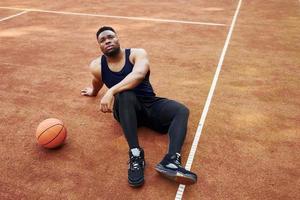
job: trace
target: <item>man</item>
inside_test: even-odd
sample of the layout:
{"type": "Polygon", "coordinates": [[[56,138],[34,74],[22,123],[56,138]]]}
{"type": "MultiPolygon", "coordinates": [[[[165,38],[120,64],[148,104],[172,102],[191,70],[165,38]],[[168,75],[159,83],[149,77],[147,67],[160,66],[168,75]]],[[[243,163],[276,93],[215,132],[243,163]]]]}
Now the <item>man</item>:
{"type": "Polygon", "coordinates": [[[95,33],[103,55],[97,58],[91,62],[90,67],[91,73],[93,74],[92,87],[88,87],[82,90],[81,94],[85,96],[96,96],[104,83],[108,89],[102,98],[100,104],[101,111],[105,113],[112,112],[116,120],[120,123],[129,146],[129,157],[128,180],[129,184],[134,187],[141,186],[144,182],[144,171],[145,163],[143,150],[139,145],[137,133],[138,126],[146,126],[156,131],[169,134],[170,142],[168,152],[159,164],[155,168],[159,173],[168,178],[182,184],[194,184],[197,180],[197,175],[184,169],[181,165],[181,160],[180,153],[186,134],[189,111],[185,106],[177,102],[164,98],[158,97],[157,98],[149,81],[150,71],[149,61],[145,49],[124,49],[120,47],[118,36],[113,27],[103,26],[95,33]]]}

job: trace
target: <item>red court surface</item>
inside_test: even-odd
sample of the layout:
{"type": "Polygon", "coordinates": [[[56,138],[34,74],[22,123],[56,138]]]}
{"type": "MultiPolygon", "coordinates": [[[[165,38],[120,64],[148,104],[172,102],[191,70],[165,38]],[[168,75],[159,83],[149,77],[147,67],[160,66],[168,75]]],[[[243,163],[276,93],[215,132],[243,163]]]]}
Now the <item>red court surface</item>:
{"type": "Polygon", "coordinates": [[[127,173],[128,147],[121,128],[111,114],[104,114],[99,109],[99,102],[105,90],[100,92],[96,98],[88,98],[80,95],[80,90],[91,84],[91,76],[88,70],[89,62],[100,54],[95,34],[99,27],[105,25],[113,26],[119,34],[121,46],[125,48],[143,48],[148,52],[151,65],[151,81],[157,95],[183,102],[191,110],[187,136],[182,150],[183,164],[186,163],[207,99],[217,67],[222,67],[207,114],[191,169],[198,174],[198,183],[186,187],[181,199],[269,199],[300,199],[300,134],[300,94],[299,90],[300,58],[300,2],[296,0],[284,1],[235,0],[209,1],[121,1],[31,1],[2,0],[0,4],[0,113],[0,199],[175,199],[179,185],[159,176],[154,168],[167,151],[169,137],[145,128],[139,129],[139,139],[146,155],[145,185],[137,190],[128,186],[127,173]],[[50,116],[63,120],[68,130],[68,137],[64,146],[55,150],[47,150],[36,145],[35,130],[40,122],[50,116]],[[225,61],[218,65],[223,51],[225,61]],[[236,21],[233,28],[232,20],[237,11],[236,21]],[[223,48],[228,37],[228,48],[223,48]],[[234,31],[229,34],[230,27],[234,31]]]}

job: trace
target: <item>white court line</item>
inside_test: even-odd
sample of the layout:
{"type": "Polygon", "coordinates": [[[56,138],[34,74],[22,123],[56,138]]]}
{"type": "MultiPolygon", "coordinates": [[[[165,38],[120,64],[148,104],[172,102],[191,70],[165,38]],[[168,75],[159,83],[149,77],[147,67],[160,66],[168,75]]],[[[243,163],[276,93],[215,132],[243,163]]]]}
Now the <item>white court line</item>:
{"type": "MultiPolygon", "coordinates": [[[[203,126],[208,112],[209,108],[218,79],[223,63],[228,46],[231,38],[236,21],[239,11],[241,6],[242,0],[239,0],[239,2],[232,21],[226,40],[221,54],[220,58],[212,83],[202,114],[200,120],[194,139],[188,158],[185,168],[188,170],[190,170],[196,151],[197,147],[202,131],[203,126]]],[[[177,191],[175,198],[175,200],[181,200],[182,198],[185,187],[185,185],[180,184],[177,191]]]]}
{"type": "Polygon", "coordinates": [[[191,24],[198,25],[217,26],[226,26],[226,24],[216,23],[203,22],[187,21],[179,20],[161,19],[155,18],[137,17],[133,17],[119,16],[111,15],[91,14],[85,13],[69,12],[57,11],[45,10],[30,8],[25,8],[5,7],[0,7],[0,9],[1,9],[22,10],[36,12],[49,13],[58,14],[71,15],[84,16],[101,17],[106,18],[125,19],[131,20],[150,21],[157,22],[174,23],[191,24]]]}
{"type": "Polygon", "coordinates": [[[14,15],[13,15],[0,19],[0,22],[13,18],[19,16],[28,12],[30,11],[26,10],[24,11],[23,11],[14,15]]]}

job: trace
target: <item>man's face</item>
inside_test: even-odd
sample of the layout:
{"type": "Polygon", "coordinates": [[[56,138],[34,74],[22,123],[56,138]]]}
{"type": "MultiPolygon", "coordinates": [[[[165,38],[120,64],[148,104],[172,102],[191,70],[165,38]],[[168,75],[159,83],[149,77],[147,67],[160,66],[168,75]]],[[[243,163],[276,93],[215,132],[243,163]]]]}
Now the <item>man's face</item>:
{"type": "Polygon", "coordinates": [[[100,46],[100,48],[104,55],[109,56],[107,57],[112,57],[116,55],[120,52],[120,47],[119,40],[117,36],[113,31],[107,30],[102,32],[101,32],[98,37],[98,42],[100,46]]]}

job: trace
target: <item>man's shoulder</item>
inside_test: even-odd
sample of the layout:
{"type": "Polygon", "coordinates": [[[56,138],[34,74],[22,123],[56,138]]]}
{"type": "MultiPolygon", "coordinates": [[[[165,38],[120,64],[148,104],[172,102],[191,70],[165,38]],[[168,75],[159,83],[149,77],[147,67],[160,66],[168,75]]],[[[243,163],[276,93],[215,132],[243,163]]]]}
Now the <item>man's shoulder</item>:
{"type": "Polygon", "coordinates": [[[90,66],[90,68],[96,68],[100,66],[101,64],[101,56],[98,57],[91,61],[90,66]]]}
{"type": "Polygon", "coordinates": [[[137,57],[147,57],[147,53],[145,49],[141,48],[131,48],[131,53],[130,55],[133,59],[137,57]]]}
{"type": "Polygon", "coordinates": [[[95,77],[99,79],[101,74],[101,56],[97,58],[96,58],[93,60],[91,62],[89,66],[91,72],[95,77]]]}
{"type": "Polygon", "coordinates": [[[131,48],[131,52],[134,53],[140,54],[140,53],[144,54],[147,53],[145,49],[141,48],[131,48]]]}

